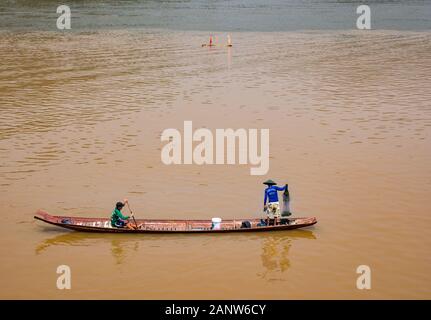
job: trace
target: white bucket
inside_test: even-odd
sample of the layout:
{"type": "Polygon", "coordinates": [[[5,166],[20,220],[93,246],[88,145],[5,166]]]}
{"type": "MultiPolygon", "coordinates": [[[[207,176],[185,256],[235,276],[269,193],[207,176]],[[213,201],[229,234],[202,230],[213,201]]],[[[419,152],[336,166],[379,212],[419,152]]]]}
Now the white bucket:
{"type": "Polygon", "coordinates": [[[222,219],[217,217],[213,218],[212,219],[212,229],[215,230],[220,230],[221,228],[221,223],[222,219]]]}

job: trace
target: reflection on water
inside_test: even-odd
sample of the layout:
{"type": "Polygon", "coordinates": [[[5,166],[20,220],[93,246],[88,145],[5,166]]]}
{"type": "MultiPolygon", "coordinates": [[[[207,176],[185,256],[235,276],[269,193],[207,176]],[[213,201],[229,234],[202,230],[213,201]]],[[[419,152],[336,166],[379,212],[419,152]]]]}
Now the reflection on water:
{"type": "Polygon", "coordinates": [[[267,278],[270,273],[274,272],[280,272],[282,273],[287,270],[290,266],[290,262],[288,258],[288,253],[291,246],[291,239],[273,239],[265,239],[262,248],[262,256],[261,254],[262,264],[265,269],[264,273],[259,275],[263,278],[267,278]]]}
{"type": "Polygon", "coordinates": [[[98,234],[71,232],[66,232],[44,240],[37,245],[35,249],[35,254],[41,254],[51,247],[60,246],[87,246],[101,239],[106,238],[102,235],[98,234]]]}
{"type": "Polygon", "coordinates": [[[261,256],[262,266],[264,267],[264,271],[257,274],[260,278],[270,281],[275,280],[280,280],[280,274],[288,270],[291,265],[288,255],[293,242],[298,239],[316,239],[316,238],[312,231],[306,230],[299,230],[283,235],[270,235],[270,234],[262,239],[262,251],[261,256]]]}
{"type": "Polygon", "coordinates": [[[232,65],[232,50],[233,50],[232,48],[228,48],[227,51],[227,66],[228,70],[230,70],[232,65]]]}
{"type": "Polygon", "coordinates": [[[127,250],[130,249],[130,251],[138,251],[139,247],[139,242],[135,241],[132,246],[125,246],[126,241],[129,242],[131,241],[129,240],[112,239],[111,242],[111,252],[116,261],[116,264],[120,264],[119,265],[123,263],[127,256],[127,250]]]}
{"type": "Polygon", "coordinates": [[[117,235],[106,235],[85,233],[69,232],[70,233],[61,234],[51,238],[46,239],[38,244],[34,250],[37,255],[41,254],[51,247],[62,246],[90,246],[100,241],[109,242],[110,240],[111,253],[117,265],[123,264],[128,256],[139,250],[139,241],[135,238],[130,238],[129,236],[117,235]]]}
{"type": "MultiPolygon", "coordinates": [[[[36,246],[35,251],[36,255],[40,255],[51,247],[90,246],[96,246],[99,242],[110,243],[110,252],[117,265],[121,265],[125,263],[128,258],[139,252],[141,241],[157,241],[162,240],[175,242],[180,239],[195,237],[199,242],[203,239],[209,240],[212,237],[205,235],[197,235],[193,236],[181,235],[163,235],[159,236],[155,235],[136,236],[130,235],[116,235],[70,232],[63,234],[57,235],[51,238],[45,239],[36,246]]],[[[257,276],[267,281],[280,280],[279,275],[288,270],[291,264],[288,256],[290,248],[295,241],[303,239],[317,239],[312,231],[308,230],[294,230],[287,232],[261,233],[253,235],[237,234],[232,234],[225,237],[227,243],[234,241],[238,241],[238,237],[243,237],[243,240],[250,240],[254,241],[257,239],[261,240],[260,255],[263,271],[258,273],[257,276]]]]}

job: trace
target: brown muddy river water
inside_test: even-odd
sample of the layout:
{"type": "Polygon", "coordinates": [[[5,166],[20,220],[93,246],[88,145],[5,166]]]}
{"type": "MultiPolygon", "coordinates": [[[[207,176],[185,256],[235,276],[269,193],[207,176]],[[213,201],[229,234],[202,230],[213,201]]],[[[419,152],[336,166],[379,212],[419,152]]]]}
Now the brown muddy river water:
{"type": "MultiPolygon", "coordinates": [[[[63,34],[50,31],[1,31],[0,36],[0,203],[3,218],[0,226],[0,298],[60,298],[198,299],[207,298],[248,299],[341,298],[354,299],[431,298],[431,203],[431,33],[427,31],[395,31],[231,32],[234,47],[200,48],[208,32],[132,29],[87,31],[63,34]],[[316,216],[319,222],[311,228],[286,232],[214,235],[121,235],[81,234],[47,226],[33,220],[33,213],[40,208],[57,215],[108,217],[116,201],[127,197],[137,216],[143,218],[209,218],[260,217],[262,212],[263,181],[270,178],[282,184],[289,183],[295,216],[316,216]],[[168,128],[182,129],[184,120],[193,121],[193,128],[270,129],[270,171],[264,176],[250,175],[250,165],[164,165],[161,160],[161,133],[168,128]],[[368,264],[372,273],[372,290],[358,290],[356,267],[368,264]],[[69,265],[72,272],[72,290],[57,290],[58,265],[69,265]]],[[[220,32],[215,40],[219,43],[225,42],[226,33],[220,32]]]]}

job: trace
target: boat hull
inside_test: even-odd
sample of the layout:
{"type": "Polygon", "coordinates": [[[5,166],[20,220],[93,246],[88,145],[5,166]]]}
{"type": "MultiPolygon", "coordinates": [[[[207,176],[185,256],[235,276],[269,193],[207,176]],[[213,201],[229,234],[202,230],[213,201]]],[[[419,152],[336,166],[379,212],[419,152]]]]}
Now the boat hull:
{"type": "Polygon", "coordinates": [[[257,226],[261,219],[233,219],[223,220],[221,224],[221,229],[215,230],[211,228],[211,220],[180,220],[158,219],[136,219],[137,225],[142,225],[141,229],[134,230],[126,228],[115,228],[110,225],[110,219],[106,218],[86,218],[62,216],[53,216],[44,211],[40,210],[35,214],[34,218],[49,224],[68,229],[81,232],[106,233],[221,233],[244,232],[261,232],[289,230],[307,227],[314,225],[317,221],[316,217],[300,218],[288,218],[289,223],[275,226],[257,226]],[[252,228],[241,228],[242,221],[249,221],[252,228]]]}

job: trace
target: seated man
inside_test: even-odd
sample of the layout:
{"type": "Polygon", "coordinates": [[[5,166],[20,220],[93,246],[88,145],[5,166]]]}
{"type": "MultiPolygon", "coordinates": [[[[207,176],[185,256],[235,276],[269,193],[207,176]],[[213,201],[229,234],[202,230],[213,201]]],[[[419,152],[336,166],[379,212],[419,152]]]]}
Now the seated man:
{"type": "Polygon", "coordinates": [[[277,219],[280,218],[280,206],[278,198],[278,191],[286,191],[286,186],[282,187],[278,187],[275,182],[271,180],[268,180],[263,183],[268,186],[265,190],[264,205],[264,210],[267,214],[267,225],[270,225],[270,221],[277,225],[277,219]],[[267,203],[268,200],[268,205],[267,203]]]}
{"type": "Polygon", "coordinates": [[[120,202],[116,202],[116,206],[111,215],[111,226],[114,227],[118,228],[122,228],[126,227],[130,229],[136,229],[136,226],[129,222],[130,217],[128,216],[124,216],[121,211],[125,205],[129,201],[125,198],[124,203],[120,202]]]}

